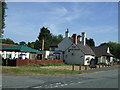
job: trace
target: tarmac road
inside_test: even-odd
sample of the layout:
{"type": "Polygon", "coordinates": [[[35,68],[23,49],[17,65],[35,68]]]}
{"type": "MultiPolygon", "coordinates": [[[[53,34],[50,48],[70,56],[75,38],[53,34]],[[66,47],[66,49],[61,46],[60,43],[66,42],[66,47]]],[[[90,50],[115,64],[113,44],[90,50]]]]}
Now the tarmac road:
{"type": "Polygon", "coordinates": [[[3,76],[2,79],[2,88],[118,88],[118,69],[114,69],[114,70],[105,71],[101,71],[96,73],[90,73],[75,75],[58,76],[3,76]]]}

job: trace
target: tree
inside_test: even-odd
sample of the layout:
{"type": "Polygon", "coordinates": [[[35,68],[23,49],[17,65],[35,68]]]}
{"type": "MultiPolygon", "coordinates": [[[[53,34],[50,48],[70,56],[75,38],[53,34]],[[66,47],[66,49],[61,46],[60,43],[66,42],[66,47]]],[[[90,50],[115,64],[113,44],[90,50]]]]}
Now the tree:
{"type": "Polygon", "coordinates": [[[12,40],[8,38],[4,39],[1,39],[1,42],[5,44],[14,44],[16,43],[12,40]]]}
{"type": "Polygon", "coordinates": [[[2,35],[4,31],[3,30],[5,27],[5,17],[6,17],[5,13],[5,9],[7,9],[7,6],[5,2],[1,2],[0,0],[0,38],[2,38],[2,35]],[[2,17],[1,18],[1,16],[2,16],[2,17]]]}
{"type": "Polygon", "coordinates": [[[28,42],[27,46],[33,48],[34,48],[35,42],[28,42]]]}
{"type": "Polygon", "coordinates": [[[35,49],[41,50],[39,49],[41,49],[42,41],[43,39],[45,42],[45,50],[48,50],[50,45],[51,45],[51,42],[52,34],[51,34],[49,29],[44,27],[43,26],[40,30],[39,37],[38,35],[38,40],[36,40],[35,45],[35,49]]]}
{"type": "Polygon", "coordinates": [[[18,45],[26,45],[26,42],[22,41],[18,43],[20,44],[18,45]]]}
{"type": "Polygon", "coordinates": [[[41,47],[42,43],[43,38],[44,39],[45,45],[45,50],[49,50],[50,45],[54,44],[58,44],[59,43],[63,40],[63,36],[61,34],[57,35],[59,36],[51,34],[49,29],[44,27],[43,26],[40,30],[40,32],[38,38],[35,42],[34,44],[34,48],[40,50],[42,46],[41,47]]]}
{"type": "Polygon", "coordinates": [[[56,44],[60,43],[63,39],[63,37],[60,33],[57,37],[57,35],[52,35],[51,41],[52,40],[51,44],[56,44]]]}
{"type": "Polygon", "coordinates": [[[95,46],[95,43],[93,39],[91,37],[89,40],[90,45],[89,43],[89,46],[95,46]]]}
{"type": "Polygon", "coordinates": [[[39,40],[36,40],[34,45],[34,49],[41,50],[41,44],[39,40]]]}
{"type": "Polygon", "coordinates": [[[100,46],[107,45],[107,43],[103,43],[98,46],[100,46]]]}
{"type": "Polygon", "coordinates": [[[63,37],[60,33],[57,37],[59,44],[63,39],[63,37]]]}
{"type": "Polygon", "coordinates": [[[94,40],[90,38],[91,39],[87,39],[86,37],[86,44],[90,46],[90,47],[95,46],[95,44],[94,40]]]}

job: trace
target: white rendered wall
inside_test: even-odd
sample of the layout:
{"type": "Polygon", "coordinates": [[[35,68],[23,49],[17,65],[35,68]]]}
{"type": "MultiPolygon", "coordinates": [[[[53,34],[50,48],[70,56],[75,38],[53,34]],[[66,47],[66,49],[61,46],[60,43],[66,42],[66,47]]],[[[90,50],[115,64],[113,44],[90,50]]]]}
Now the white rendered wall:
{"type": "Polygon", "coordinates": [[[85,55],[84,65],[89,65],[91,63],[88,63],[88,60],[85,59],[89,58],[89,61],[93,58],[94,60],[95,58],[95,57],[91,55],[85,55]]]}
{"type": "Polygon", "coordinates": [[[113,57],[110,57],[110,62],[113,62],[113,57]]]}
{"type": "Polygon", "coordinates": [[[28,58],[29,60],[29,53],[19,52],[8,52],[4,51],[2,52],[2,56],[5,60],[7,58],[7,54],[11,54],[11,58],[12,60],[15,56],[15,58],[19,58],[20,54],[26,54],[22,56],[22,59],[28,58]]]}
{"type": "Polygon", "coordinates": [[[50,53],[50,51],[45,51],[45,58],[47,59],[50,53]]]}

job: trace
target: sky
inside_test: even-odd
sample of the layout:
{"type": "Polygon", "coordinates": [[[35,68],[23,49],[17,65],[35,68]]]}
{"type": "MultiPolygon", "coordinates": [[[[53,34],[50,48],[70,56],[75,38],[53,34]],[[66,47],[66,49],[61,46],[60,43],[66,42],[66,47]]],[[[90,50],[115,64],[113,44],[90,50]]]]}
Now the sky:
{"type": "Polygon", "coordinates": [[[56,35],[61,34],[64,36],[65,36],[65,31],[68,27],[69,31],[71,37],[74,33],[81,35],[81,32],[86,32],[87,39],[88,38],[93,38],[97,47],[99,45],[102,43],[111,41],[114,42],[118,42],[118,3],[116,2],[7,2],[7,6],[8,8],[6,11],[7,16],[6,19],[5,24],[6,22],[6,27],[4,30],[4,38],[9,38],[18,43],[22,41],[28,42],[32,42],[36,40],[39,34],[40,30],[43,26],[48,28],[52,34],[56,35]]]}

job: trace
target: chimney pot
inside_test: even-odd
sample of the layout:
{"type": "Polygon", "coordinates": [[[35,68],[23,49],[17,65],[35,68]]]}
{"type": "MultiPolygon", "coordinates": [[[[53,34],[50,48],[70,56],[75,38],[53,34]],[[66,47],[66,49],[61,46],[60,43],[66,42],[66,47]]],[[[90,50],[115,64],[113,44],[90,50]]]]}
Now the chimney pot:
{"type": "Polygon", "coordinates": [[[73,34],[73,43],[77,44],[77,34],[73,34]]]}
{"type": "Polygon", "coordinates": [[[82,44],[85,45],[86,45],[86,32],[82,32],[82,44]]]}
{"type": "Polygon", "coordinates": [[[82,36],[78,36],[78,39],[81,43],[82,41],[82,36]]]}
{"type": "Polygon", "coordinates": [[[69,32],[68,27],[65,33],[65,37],[69,37],[69,32]]]}

